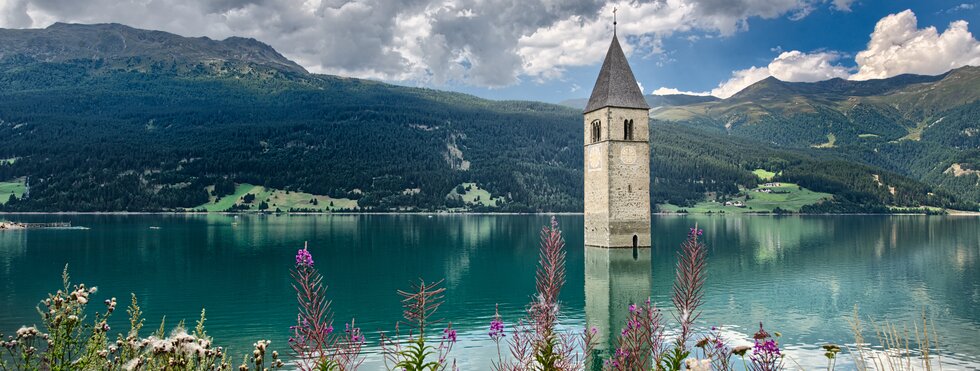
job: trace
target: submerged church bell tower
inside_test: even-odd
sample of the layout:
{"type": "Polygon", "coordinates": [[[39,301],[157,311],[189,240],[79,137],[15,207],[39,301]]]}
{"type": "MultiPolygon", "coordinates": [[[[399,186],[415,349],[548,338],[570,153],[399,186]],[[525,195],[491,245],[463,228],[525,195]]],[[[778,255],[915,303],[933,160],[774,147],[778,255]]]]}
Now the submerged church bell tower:
{"type": "Polygon", "coordinates": [[[612,248],[650,247],[651,238],[649,110],[614,31],[612,40],[584,113],[584,205],[585,245],[612,248]]]}

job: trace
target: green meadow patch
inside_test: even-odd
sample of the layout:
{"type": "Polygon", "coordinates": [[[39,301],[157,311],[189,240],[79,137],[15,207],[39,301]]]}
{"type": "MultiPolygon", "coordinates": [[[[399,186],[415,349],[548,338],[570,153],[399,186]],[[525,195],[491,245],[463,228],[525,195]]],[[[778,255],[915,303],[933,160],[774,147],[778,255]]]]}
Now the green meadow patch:
{"type": "Polygon", "coordinates": [[[462,183],[451,191],[447,196],[447,198],[460,198],[464,203],[474,205],[479,205],[495,207],[498,206],[504,202],[504,197],[493,197],[489,191],[482,189],[475,183],[462,183]]]}
{"type": "Polygon", "coordinates": [[[12,195],[17,195],[15,197],[22,198],[26,190],[25,178],[19,178],[4,182],[0,182],[0,204],[6,204],[9,200],[12,195]]]}
{"type": "MultiPolygon", "coordinates": [[[[358,206],[357,201],[345,198],[332,198],[328,196],[299,192],[287,191],[248,184],[237,184],[234,193],[217,199],[212,195],[208,203],[197,207],[194,209],[203,209],[209,212],[222,212],[234,207],[240,210],[251,211],[259,211],[260,206],[264,201],[268,206],[267,211],[274,211],[278,209],[283,212],[296,211],[324,212],[342,210],[353,210],[358,206]],[[249,202],[245,202],[247,198],[255,197],[249,202]]],[[[207,187],[208,192],[212,191],[214,187],[207,187]]]]}
{"type": "Polygon", "coordinates": [[[766,169],[755,169],[757,170],[753,170],[753,174],[754,174],[760,179],[766,181],[772,180],[777,174],[777,173],[765,170],[766,169]]]}
{"type": "Polygon", "coordinates": [[[661,204],[657,206],[661,212],[678,212],[682,210],[692,213],[769,213],[778,209],[790,212],[798,212],[804,206],[818,203],[831,198],[831,194],[816,192],[801,187],[794,183],[778,183],[778,186],[769,186],[761,185],[752,190],[742,189],[743,197],[736,197],[726,201],[731,203],[726,206],[726,202],[712,201],[706,201],[698,203],[692,207],[681,207],[669,204],[661,204]],[[769,189],[768,193],[763,190],[769,189]],[[739,203],[744,206],[737,206],[739,203]]]}
{"type": "Polygon", "coordinates": [[[827,141],[828,142],[817,145],[812,145],[812,147],[817,148],[835,148],[836,138],[835,134],[831,133],[830,133],[828,134],[827,135],[827,141]]]}

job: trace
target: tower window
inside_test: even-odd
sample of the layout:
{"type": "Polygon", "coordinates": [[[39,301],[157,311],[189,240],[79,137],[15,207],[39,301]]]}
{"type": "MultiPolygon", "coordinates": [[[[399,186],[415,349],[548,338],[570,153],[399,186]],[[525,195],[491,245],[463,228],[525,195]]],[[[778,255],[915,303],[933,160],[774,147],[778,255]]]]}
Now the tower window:
{"type": "Polygon", "coordinates": [[[595,143],[601,140],[601,122],[598,120],[594,120],[591,124],[591,142],[595,143]]]}
{"type": "Polygon", "coordinates": [[[634,138],[634,124],[632,119],[628,120],[624,120],[624,140],[633,140],[634,138]]]}

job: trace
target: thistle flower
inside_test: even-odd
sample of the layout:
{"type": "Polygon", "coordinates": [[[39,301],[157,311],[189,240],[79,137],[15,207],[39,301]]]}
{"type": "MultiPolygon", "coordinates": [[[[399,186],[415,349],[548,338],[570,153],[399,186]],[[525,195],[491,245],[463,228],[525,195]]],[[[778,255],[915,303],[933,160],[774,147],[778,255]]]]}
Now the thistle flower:
{"type": "Polygon", "coordinates": [[[771,335],[763,328],[763,324],[764,323],[760,322],[760,329],[752,337],[756,340],[761,340],[766,339],[771,337],[771,335]]]}

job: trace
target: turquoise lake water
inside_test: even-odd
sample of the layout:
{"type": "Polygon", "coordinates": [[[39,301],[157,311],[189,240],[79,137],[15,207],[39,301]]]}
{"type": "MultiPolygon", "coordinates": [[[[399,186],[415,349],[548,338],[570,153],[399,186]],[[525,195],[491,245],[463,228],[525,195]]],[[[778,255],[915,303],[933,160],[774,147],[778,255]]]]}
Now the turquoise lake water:
{"type": "MultiPolygon", "coordinates": [[[[485,333],[497,303],[510,329],[533,293],[539,230],[549,221],[549,216],[411,215],[228,216],[224,215],[7,215],[0,218],[21,221],[69,221],[88,230],[35,230],[0,232],[0,333],[11,334],[21,325],[38,323],[35,305],[50,292],[59,288],[61,270],[67,262],[73,281],[100,287],[95,302],[114,296],[127,305],[130,292],[138,296],[147,319],[146,332],[156,328],[165,314],[169,325],[183,319],[192,324],[206,307],[208,333],[238,354],[248,351],[255,340],[272,339],[272,348],[288,354],[288,328],[295,320],[295,299],[288,276],[296,251],[306,241],[326,280],[338,324],[354,316],[369,341],[367,369],[376,369],[378,330],[391,331],[402,313],[396,290],[407,288],[414,279],[445,280],[447,300],[437,316],[453,323],[461,338],[453,353],[464,370],[485,370],[497,352],[485,333]]],[[[563,325],[582,329],[586,321],[601,328],[603,338],[619,331],[628,302],[648,296],[668,308],[676,249],[695,222],[705,230],[703,239],[709,247],[708,276],[701,327],[719,326],[734,342],[753,333],[761,320],[770,332],[779,330],[793,360],[814,369],[825,364],[818,346],[828,343],[851,344],[855,339],[848,323],[857,304],[867,339],[875,339],[870,320],[909,327],[925,313],[937,326],[945,369],[977,368],[980,356],[980,217],[952,216],[654,216],[653,247],[634,256],[632,250],[610,251],[583,247],[582,215],[558,215],[568,246],[568,282],[562,293],[563,325]]],[[[129,328],[123,310],[110,322],[114,333],[129,328]]]]}

